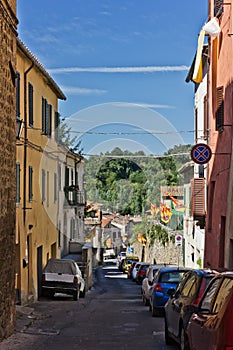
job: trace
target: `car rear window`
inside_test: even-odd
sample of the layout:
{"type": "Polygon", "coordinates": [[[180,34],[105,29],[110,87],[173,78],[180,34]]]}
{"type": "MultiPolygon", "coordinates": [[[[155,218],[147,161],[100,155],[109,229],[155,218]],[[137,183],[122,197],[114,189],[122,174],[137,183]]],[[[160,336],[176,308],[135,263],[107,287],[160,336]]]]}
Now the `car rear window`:
{"type": "Polygon", "coordinates": [[[180,279],[181,279],[184,273],[185,272],[177,271],[172,271],[168,272],[165,272],[161,274],[160,278],[160,282],[165,283],[179,283],[180,279]]]}

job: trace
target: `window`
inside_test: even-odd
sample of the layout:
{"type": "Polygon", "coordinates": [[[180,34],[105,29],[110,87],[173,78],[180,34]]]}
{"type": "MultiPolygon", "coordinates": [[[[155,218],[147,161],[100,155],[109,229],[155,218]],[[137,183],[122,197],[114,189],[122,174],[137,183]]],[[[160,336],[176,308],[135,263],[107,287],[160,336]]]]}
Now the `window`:
{"type": "Polygon", "coordinates": [[[228,277],[224,278],[223,283],[222,283],[215,300],[213,307],[213,313],[217,313],[221,310],[225,303],[227,298],[231,292],[233,287],[233,279],[227,278],[228,277]]]}
{"type": "Polygon", "coordinates": [[[31,83],[28,83],[28,105],[29,121],[29,126],[33,127],[34,120],[33,115],[33,87],[31,83]]]}
{"type": "Polygon", "coordinates": [[[16,163],[16,203],[19,204],[20,202],[20,163],[16,163]]]}
{"type": "Polygon", "coordinates": [[[218,18],[221,16],[224,11],[223,2],[223,0],[214,0],[214,16],[218,18]]]}
{"type": "Polygon", "coordinates": [[[17,71],[16,78],[15,82],[16,80],[16,119],[20,120],[20,75],[17,71]]]}
{"type": "Polygon", "coordinates": [[[41,191],[42,199],[42,203],[46,202],[45,201],[45,171],[46,170],[42,169],[42,186],[41,191]]]}
{"type": "Polygon", "coordinates": [[[215,115],[216,119],[216,130],[219,131],[223,131],[224,125],[224,106],[223,91],[223,87],[218,87],[216,93],[217,104],[216,108],[217,107],[215,115]]]}
{"type": "Polygon", "coordinates": [[[216,279],[211,285],[202,301],[201,305],[201,309],[203,309],[210,312],[214,296],[220,280],[218,279],[216,279]]]}
{"type": "Polygon", "coordinates": [[[56,110],[54,113],[54,125],[55,141],[58,142],[59,140],[59,132],[60,120],[60,116],[58,112],[56,110]]]}
{"type": "Polygon", "coordinates": [[[29,202],[32,202],[33,196],[33,170],[31,166],[29,166],[29,202]]]}
{"type": "Polygon", "coordinates": [[[184,286],[184,287],[181,292],[181,295],[186,296],[195,297],[196,294],[200,284],[200,277],[199,277],[195,274],[193,274],[187,281],[184,286]]]}
{"type": "Polygon", "coordinates": [[[67,167],[65,167],[65,186],[68,187],[69,185],[69,168],[67,167]]]}

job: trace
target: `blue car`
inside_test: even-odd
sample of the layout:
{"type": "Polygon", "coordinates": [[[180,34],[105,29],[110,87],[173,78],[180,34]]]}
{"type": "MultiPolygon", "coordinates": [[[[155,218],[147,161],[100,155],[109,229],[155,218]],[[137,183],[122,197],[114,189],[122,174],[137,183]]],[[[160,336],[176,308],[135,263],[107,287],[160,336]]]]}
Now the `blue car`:
{"type": "Polygon", "coordinates": [[[154,277],[150,291],[150,302],[149,309],[152,313],[152,317],[158,316],[164,313],[164,307],[166,303],[170,296],[167,291],[172,288],[176,289],[177,286],[184,274],[191,269],[176,267],[165,267],[158,270],[154,277]]]}

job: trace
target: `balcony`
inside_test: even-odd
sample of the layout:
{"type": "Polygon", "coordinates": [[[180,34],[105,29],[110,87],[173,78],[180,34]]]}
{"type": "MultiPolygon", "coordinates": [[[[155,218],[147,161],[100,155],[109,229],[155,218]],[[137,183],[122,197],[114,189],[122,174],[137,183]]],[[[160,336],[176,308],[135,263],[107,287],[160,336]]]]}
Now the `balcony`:
{"type": "Polygon", "coordinates": [[[65,199],[64,206],[81,206],[85,205],[85,196],[84,191],[80,191],[77,186],[72,185],[70,186],[64,187],[65,199]]]}

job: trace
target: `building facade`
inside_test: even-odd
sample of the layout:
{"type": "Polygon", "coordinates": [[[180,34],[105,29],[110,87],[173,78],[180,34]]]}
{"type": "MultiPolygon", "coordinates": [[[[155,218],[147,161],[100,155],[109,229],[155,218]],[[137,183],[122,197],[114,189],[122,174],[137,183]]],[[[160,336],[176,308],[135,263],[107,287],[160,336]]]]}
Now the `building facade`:
{"type": "Polygon", "coordinates": [[[0,167],[0,224],[0,254],[1,258],[0,269],[1,276],[0,285],[0,340],[13,332],[15,321],[15,231],[15,161],[16,157],[15,144],[16,131],[15,124],[15,81],[16,59],[16,48],[17,26],[18,23],[16,15],[16,0],[0,0],[0,39],[1,47],[0,64],[1,68],[0,83],[0,109],[1,113],[0,124],[0,144],[1,148],[0,167]]]}
{"type": "Polygon", "coordinates": [[[232,0],[226,2],[213,0],[209,2],[209,19],[216,18],[220,28],[220,34],[216,36],[209,35],[209,56],[208,91],[208,102],[209,132],[208,143],[212,150],[213,154],[208,167],[208,201],[205,240],[205,259],[204,263],[206,267],[222,267],[233,268],[233,237],[232,216],[233,196],[232,192],[233,186],[233,180],[232,176],[233,168],[232,156],[233,114],[232,104],[233,96],[233,68],[232,64],[233,50],[232,42],[233,4],[232,0]]]}
{"type": "Polygon", "coordinates": [[[58,180],[58,171],[59,157],[57,127],[59,123],[58,104],[58,99],[65,100],[65,96],[42,65],[21,41],[17,38],[17,55],[16,104],[16,119],[18,127],[18,132],[16,144],[16,280],[17,302],[24,304],[31,300],[37,300],[41,293],[41,283],[42,269],[49,258],[58,256],[58,180]]]}

